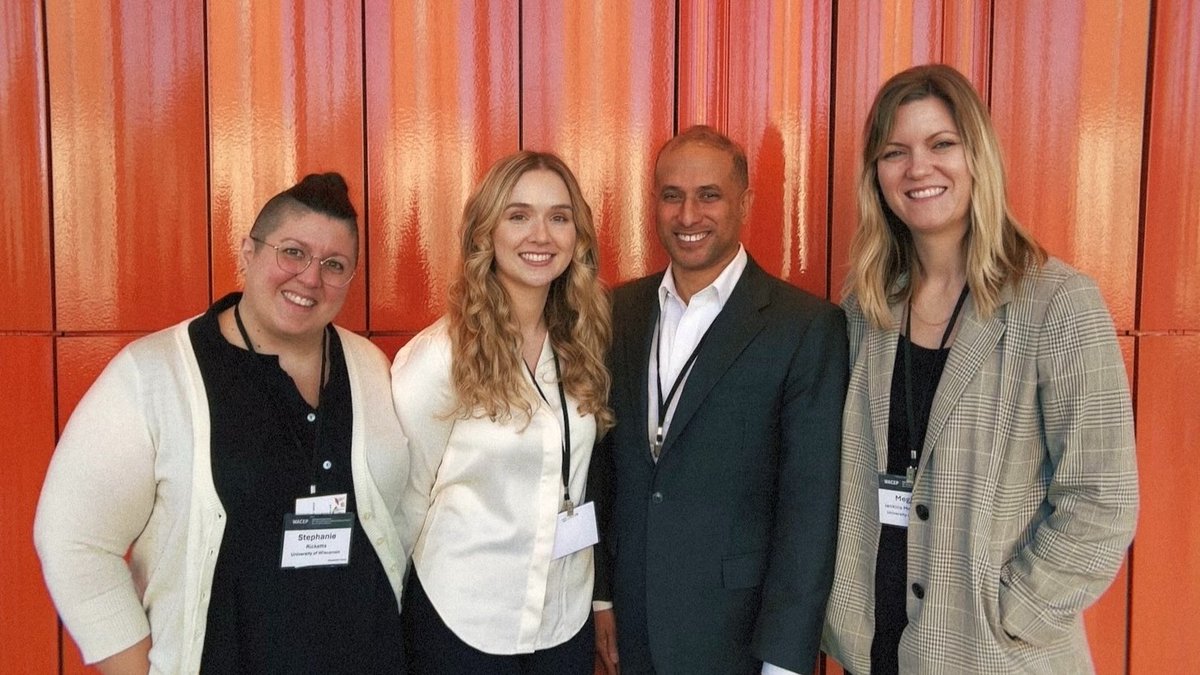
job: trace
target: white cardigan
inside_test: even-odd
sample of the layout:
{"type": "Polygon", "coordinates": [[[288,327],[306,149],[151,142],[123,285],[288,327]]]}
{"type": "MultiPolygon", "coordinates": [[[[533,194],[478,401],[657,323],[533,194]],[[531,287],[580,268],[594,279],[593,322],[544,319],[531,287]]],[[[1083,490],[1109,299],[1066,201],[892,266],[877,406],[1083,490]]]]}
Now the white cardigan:
{"type": "MultiPolygon", "coordinates": [[[[112,656],[151,635],[151,672],[179,673],[199,671],[213,575],[225,525],[225,513],[212,481],[208,400],[187,329],[190,320],[135,341],[117,354],[84,396],[66,426],[50,464],[36,514],[34,537],[48,588],[63,621],[89,663],[112,656]]],[[[408,474],[408,455],[389,397],[387,358],[369,340],[339,328],[353,400],[352,466],[358,517],[383,565],[399,604],[407,558],[400,534],[399,494],[408,474]]]]}
{"type": "MultiPolygon", "coordinates": [[[[405,517],[416,537],[412,561],[427,595],[443,621],[463,642],[491,655],[527,653],[559,645],[577,634],[591,612],[593,569],[591,547],[552,561],[551,554],[562,497],[562,413],[549,340],[545,343],[535,372],[546,402],[529,386],[528,393],[535,412],[528,425],[519,411],[507,422],[494,422],[482,415],[464,419],[446,414],[456,407],[451,375],[451,345],[444,318],[413,338],[398,354],[392,369],[393,399],[412,453],[412,472],[402,501],[405,517]]],[[[570,495],[581,504],[596,430],[594,416],[578,414],[578,402],[568,396],[571,444],[570,495]]]]}

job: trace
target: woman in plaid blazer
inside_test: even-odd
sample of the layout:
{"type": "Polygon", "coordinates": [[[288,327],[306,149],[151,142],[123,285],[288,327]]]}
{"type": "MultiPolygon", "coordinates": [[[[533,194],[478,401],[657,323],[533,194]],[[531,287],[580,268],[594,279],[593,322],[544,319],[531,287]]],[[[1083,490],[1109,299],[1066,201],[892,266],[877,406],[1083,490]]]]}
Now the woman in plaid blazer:
{"type": "Polygon", "coordinates": [[[840,519],[835,578],[827,613],[825,649],[852,673],[1068,673],[1093,671],[1080,613],[1108,587],[1133,536],[1137,502],[1133,422],[1127,381],[1111,318],[1093,281],[1045,253],[1009,212],[997,139],[985,108],[968,81],[948,66],[930,65],[903,71],[884,84],[873,105],[865,129],[863,169],[858,186],[860,223],[852,248],[852,270],[844,303],[849,330],[852,372],[844,416],[840,519]]]}

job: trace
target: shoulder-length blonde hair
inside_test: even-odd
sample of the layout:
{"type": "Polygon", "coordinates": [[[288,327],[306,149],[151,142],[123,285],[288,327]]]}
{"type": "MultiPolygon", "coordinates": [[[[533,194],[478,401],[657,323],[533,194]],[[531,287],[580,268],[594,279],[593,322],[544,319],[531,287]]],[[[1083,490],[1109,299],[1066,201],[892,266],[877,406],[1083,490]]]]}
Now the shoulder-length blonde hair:
{"type": "Polygon", "coordinates": [[[972,181],[967,233],[964,242],[967,282],[979,315],[989,318],[998,305],[1001,288],[1010,283],[1018,283],[1027,265],[1044,263],[1047,257],[1043,249],[1012,215],[1006,196],[1005,176],[998,140],[986,108],[968,80],[956,70],[941,63],[914,67],[893,76],[881,87],[870,110],[863,132],[862,168],[857,186],[858,226],[850,248],[851,269],[844,292],[855,294],[868,321],[877,328],[891,328],[893,320],[889,305],[907,296],[912,272],[919,263],[908,228],[889,208],[878,184],[877,163],[891,134],[898,109],[904,104],[932,97],[946,104],[962,141],[967,165],[972,181]]]}
{"type": "Polygon", "coordinates": [[[524,151],[505,157],[492,166],[464,207],[461,244],[462,268],[450,291],[448,320],[452,349],[452,376],[458,400],[458,414],[469,416],[480,410],[493,420],[510,420],[514,408],[530,418],[533,408],[519,351],[522,336],[512,312],[510,298],[496,275],[493,236],[515,184],[527,171],[546,170],[558,175],[568,187],[576,232],[573,256],[565,271],[551,283],[544,311],[549,337],[559,357],[564,388],[578,402],[580,414],[595,414],[599,434],[612,427],[614,416],[606,404],[611,381],[604,359],[611,340],[611,318],[608,294],[599,282],[596,234],[591,211],[571,170],[555,154],[524,151]]]}

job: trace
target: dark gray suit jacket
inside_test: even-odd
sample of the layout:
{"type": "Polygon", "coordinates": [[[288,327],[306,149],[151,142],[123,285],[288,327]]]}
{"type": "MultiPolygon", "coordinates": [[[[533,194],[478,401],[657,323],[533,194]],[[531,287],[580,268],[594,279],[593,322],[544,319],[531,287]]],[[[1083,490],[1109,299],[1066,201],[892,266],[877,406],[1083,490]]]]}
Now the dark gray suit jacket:
{"type": "Polygon", "coordinates": [[[762,660],[798,672],[808,672],[815,664],[825,605],[832,579],[838,498],[841,420],[848,375],[846,325],[840,309],[766,274],[752,259],[715,322],[684,385],[657,464],[651,458],[647,426],[649,357],[659,313],[657,290],[663,273],[626,284],[614,296],[614,343],[610,359],[614,380],[611,401],[618,423],[594,453],[588,493],[598,504],[602,534],[597,559],[597,598],[614,600],[622,673],[758,673],[762,660]]]}

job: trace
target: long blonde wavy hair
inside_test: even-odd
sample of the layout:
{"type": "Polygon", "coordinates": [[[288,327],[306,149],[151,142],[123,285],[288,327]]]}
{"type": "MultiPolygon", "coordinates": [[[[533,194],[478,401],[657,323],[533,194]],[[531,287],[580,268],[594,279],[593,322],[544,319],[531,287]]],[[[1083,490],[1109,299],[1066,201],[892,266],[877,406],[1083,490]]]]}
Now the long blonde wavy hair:
{"type": "Polygon", "coordinates": [[[510,420],[515,409],[529,419],[534,411],[520,353],[521,337],[508,294],[496,275],[493,236],[516,182],[528,171],[549,170],[560,177],[568,189],[577,237],[571,262],[563,273],[551,283],[544,311],[549,337],[559,357],[564,388],[578,403],[580,414],[595,414],[598,434],[602,434],[613,425],[614,417],[607,403],[611,379],[604,360],[612,335],[610,301],[598,278],[598,257],[596,235],[591,211],[572,172],[560,158],[550,153],[522,151],[495,162],[465,205],[462,224],[462,268],[450,291],[448,320],[452,349],[452,376],[458,400],[457,414],[469,416],[480,410],[493,420],[510,420]]]}
{"type": "Polygon", "coordinates": [[[909,295],[913,268],[920,265],[908,227],[889,209],[878,184],[877,164],[890,137],[898,109],[904,104],[932,97],[946,104],[961,137],[972,182],[967,232],[964,242],[968,286],[979,315],[989,318],[998,306],[1001,289],[1008,283],[1018,283],[1028,265],[1045,263],[1045,251],[1013,216],[1006,195],[1005,175],[997,137],[986,108],[968,80],[956,70],[940,63],[913,67],[893,76],[882,86],[873,103],[864,128],[862,166],[857,188],[858,225],[850,249],[851,270],[843,292],[855,295],[868,321],[878,329],[892,328],[893,318],[889,306],[909,295]]]}

